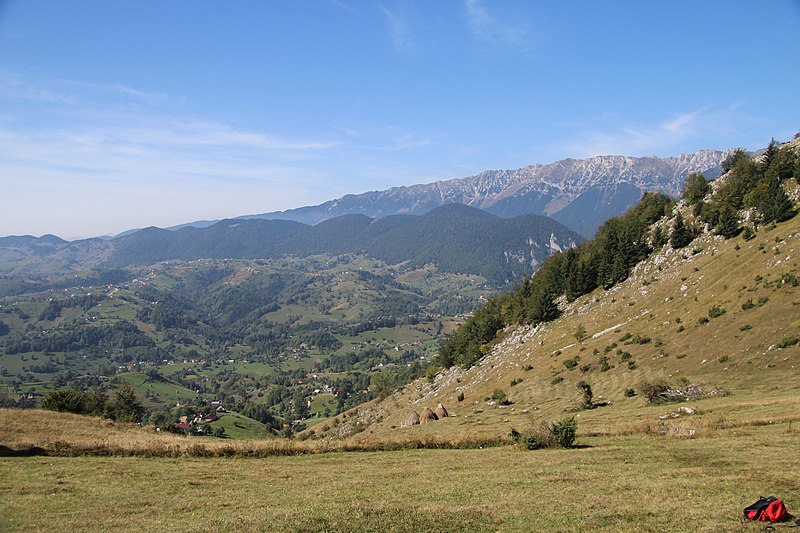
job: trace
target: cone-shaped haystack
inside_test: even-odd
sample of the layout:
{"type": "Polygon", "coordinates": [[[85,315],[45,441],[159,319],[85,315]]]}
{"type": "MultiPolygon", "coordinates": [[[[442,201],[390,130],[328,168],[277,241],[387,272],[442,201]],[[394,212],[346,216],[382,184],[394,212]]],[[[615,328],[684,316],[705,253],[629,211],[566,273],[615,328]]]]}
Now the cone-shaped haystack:
{"type": "Polygon", "coordinates": [[[440,419],[443,418],[450,416],[449,415],[442,403],[439,403],[435,411],[435,415],[440,419]]]}
{"type": "Polygon", "coordinates": [[[425,423],[430,421],[434,421],[438,420],[437,415],[427,406],[420,417],[420,422],[425,423]]]}
{"type": "Polygon", "coordinates": [[[420,417],[419,415],[415,410],[410,416],[406,422],[405,425],[407,426],[411,426],[420,424],[420,417]]]}

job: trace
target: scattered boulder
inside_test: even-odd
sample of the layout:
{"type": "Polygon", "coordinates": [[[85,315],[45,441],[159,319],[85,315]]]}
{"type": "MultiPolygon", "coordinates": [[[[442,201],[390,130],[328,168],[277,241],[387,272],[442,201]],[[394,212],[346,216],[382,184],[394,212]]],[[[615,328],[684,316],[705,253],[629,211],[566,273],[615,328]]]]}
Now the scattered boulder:
{"type": "Polygon", "coordinates": [[[683,415],[692,415],[697,413],[697,410],[690,407],[680,406],[677,411],[667,414],[659,416],[659,420],[665,420],[671,418],[677,418],[683,415]]]}
{"type": "Polygon", "coordinates": [[[410,416],[406,422],[405,425],[406,426],[420,425],[420,416],[415,410],[410,416]]]}
{"type": "Polygon", "coordinates": [[[665,434],[668,436],[673,436],[693,438],[695,437],[697,432],[695,428],[679,427],[671,427],[667,429],[665,434]]]}
{"type": "Polygon", "coordinates": [[[444,418],[449,416],[448,412],[441,402],[439,403],[435,411],[435,415],[440,419],[444,418]]]}
{"type": "Polygon", "coordinates": [[[437,415],[428,407],[426,407],[420,416],[420,423],[426,423],[432,421],[437,421],[438,419],[437,415]]]}

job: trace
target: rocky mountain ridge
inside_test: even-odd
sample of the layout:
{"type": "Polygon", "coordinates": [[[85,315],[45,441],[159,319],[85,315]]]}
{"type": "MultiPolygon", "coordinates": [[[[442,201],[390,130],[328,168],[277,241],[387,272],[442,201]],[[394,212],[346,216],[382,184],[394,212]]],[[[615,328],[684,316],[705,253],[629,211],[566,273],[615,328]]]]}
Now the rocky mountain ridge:
{"type": "Polygon", "coordinates": [[[693,172],[703,172],[709,179],[721,174],[720,164],[731,151],[702,150],[696,153],[667,158],[648,157],[602,156],[585,159],[567,159],[548,164],[537,164],[514,170],[488,170],[473,176],[350,195],[314,206],[244,217],[294,220],[312,224],[346,214],[362,214],[376,218],[397,214],[423,214],[436,207],[450,203],[459,203],[482,209],[499,216],[508,217],[529,213],[549,216],[587,237],[591,237],[604,220],[621,213],[640,198],[643,192],[652,191],[677,196],[687,176],[693,172]]]}

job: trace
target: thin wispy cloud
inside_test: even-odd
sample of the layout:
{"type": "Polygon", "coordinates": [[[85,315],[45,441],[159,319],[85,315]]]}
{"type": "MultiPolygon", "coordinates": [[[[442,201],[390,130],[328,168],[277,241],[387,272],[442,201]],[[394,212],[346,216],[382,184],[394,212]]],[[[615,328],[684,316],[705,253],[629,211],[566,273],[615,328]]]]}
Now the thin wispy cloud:
{"type": "MultiPolygon", "coordinates": [[[[142,217],[141,205],[164,215],[147,223],[167,225],[197,218],[212,218],[276,210],[317,201],[323,201],[347,192],[335,177],[344,165],[351,176],[371,184],[383,179],[373,168],[399,168],[392,153],[408,153],[430,144],[427,137],[396,127],[344,128],[312,139],[249,129],[188,114],[176,98],[118,84],[102,84],[56,80],[28,79],[20,75],[15,83],[4,83],[0,92],[0,103],[31,97],[54,104],[37,108],[35,120],[28,120],[31,110],[11,105],[0,117],[0,187],[15,200],[5,211],[8,221],[23,218],[41,209],[53,216],[64,210],[61,220],[76,223],[65,213],[74,213],[75,203],[91,205],[104,221],[126,214],[126,221],[142,217]],[[122,196],[142,203],[135,209],[129,203],[112,209],[107,198],[122,196]],[[170,206],[170,202],[181,202],[181,206],[170,206]]],[[[89,236],[77,230],[66,230],[65,237],[89,236]]],[[[109,232],[122,231],[130,226],[111,226],[109,232]]],[[[11,226],[0,234],[15,233],[11,226]]]]}
{"type": "Polygon", "coordinates": [[[603,129],[592,129],[581,131],[565,141],[554,143],[552,152],[562,154],[567,154],[572,157],[591,157],[600,155],[665,156],[687,151],[695,151],[702,148],[727,148],[726,139],[740,136],[737,129],[745,126],[754,120],[739,109],[740,105],[732,105],[725,108],[704,107],[693,111],[677,113],[654,124],[637,125],[626,123],[622,119],[605,117],[603,129]],[[718,138],[720,142],[719,146],[696,146],[698,139],[718,138]],[[617,124],[610,125],[611,120],[617,124]]]}
{"type": "Polygon", "coordinates": [[[374,128],[367,130],[357,130],[350,128],[342,128],[342,130],[347,136],[353,140],[351,144],[361,150],[372,151],[384,151],[388,152],[413,150],[427,146],[432,144],[430,137],[416,132],[406,130],[396,127],[383,127],[381,128],[374,128]]]}
{"type": "Polygon", "coordinates": [[[338,8],[343,10],[349,13],[356,15],[360,14],[353,6],[346,2],[342,0],[328,0],[330,3],[338,8]]]}
{"type": "Polygon", "coordinates": [[[60,92],[50,87],[46,88],[29,83],[24,77],[18,76],[12,73],[0,70],[0,98],[4,99],[33,102],[70,104],[75,102],[74,97],[60,92]]]}
{"type": "Polygon", "coordinates": [[[416,36],[412,28],[408,14],[399,10],[391,10],[384,5],[378,7],[384,15],[387,23],[390,38],[395,48],[401,51],[410,51],[416,49],[416,36]]]}
{"type": "Polygon", "coordinates": [[[477,38],[489,44],[513,49],[523,52],[529,52],[533,46],[531,33],[524,18],[514,17],[507,14],[503,16],[495,12],[491,12],[488,6],[480,0],[465,0],[464,11],[468,27],[477,38]]]}

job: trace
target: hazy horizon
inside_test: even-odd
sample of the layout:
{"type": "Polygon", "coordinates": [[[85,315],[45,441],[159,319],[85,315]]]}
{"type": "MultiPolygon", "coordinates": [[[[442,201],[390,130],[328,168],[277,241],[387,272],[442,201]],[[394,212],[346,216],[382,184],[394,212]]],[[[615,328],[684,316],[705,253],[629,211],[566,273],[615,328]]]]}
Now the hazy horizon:
{"type": "Polygon", "coordinates": [[[0,4],[0,179],[6,198],[0,236],[54,234],[67,240],[106,235],[148,226],[169,227],[199,220],[214,220],[314,205],[349,194],[469,176],[488,169],[513,169],[533,164],[598,155],[671,156],[707,149],[762,148],[773,138],[789,140],[800,129],[800,112],[790,88],[799,84],[800,74],[786,58],[800,32],[800,3],[782,0],[765,5],[728,1],[676,4],[638,3],[539,5],[524,1],[362,2],[339,0],[297,3],[217,4],[209,2],[139,3],[59,2],[10,0],[0,4]]]}

